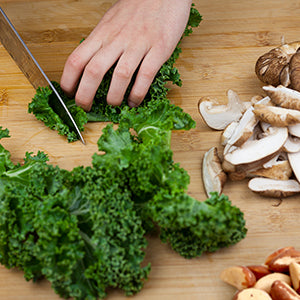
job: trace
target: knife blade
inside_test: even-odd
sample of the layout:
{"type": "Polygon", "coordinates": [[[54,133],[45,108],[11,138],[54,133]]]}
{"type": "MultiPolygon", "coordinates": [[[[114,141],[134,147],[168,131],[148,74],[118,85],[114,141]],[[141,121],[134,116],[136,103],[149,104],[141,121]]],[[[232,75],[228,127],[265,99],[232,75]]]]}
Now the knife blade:
{"type": "Polygon", "coordinates": [[[52,90],[55,96],[56,97],[51,97],[51,101],[48,102],[51,107],[59,116],[72,130],[76,132],[76,133],[84,145],[85,142],[76,123],[61,97],[58,92],[49,79],[34,57],[21,37],[1,7],[0,8],[0,41],[5,48],[34,88],[49,86],[52,90]]]}

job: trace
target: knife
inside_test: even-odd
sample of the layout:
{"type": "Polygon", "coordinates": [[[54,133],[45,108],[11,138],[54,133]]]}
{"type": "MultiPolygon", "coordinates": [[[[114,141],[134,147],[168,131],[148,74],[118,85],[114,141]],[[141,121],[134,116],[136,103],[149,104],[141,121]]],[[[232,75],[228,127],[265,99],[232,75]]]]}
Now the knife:
{"type": "Polygon", "coordinates": [[[76,123],[61,97],[28,48],[22,39],[9,19],[4,12],[0,6],[0,41],[5,48],[21,70],[35,89],[42,87],[49,86],[53,92],[56,97],[51,97],[51,101],[48,102],[51,107],[59,116],[72,130],[76,132],[76,133],[84,145],[85,142],[76,123]]]}

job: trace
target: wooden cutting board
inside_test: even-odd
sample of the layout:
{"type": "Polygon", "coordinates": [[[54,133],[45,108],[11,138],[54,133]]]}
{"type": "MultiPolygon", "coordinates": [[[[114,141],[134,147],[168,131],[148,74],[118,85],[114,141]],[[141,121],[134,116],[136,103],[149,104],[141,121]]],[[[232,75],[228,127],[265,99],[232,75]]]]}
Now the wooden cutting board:
{"type": "MultiPolygon", "coordinates": [[[[198,112],[197,105],[199,98],[203,96],[215,97],[221,102],[226,102],[226,91],[231,88],[238,93],[243,101],[248,101],[253,95],[262,94],[261,84],[254,74],[254,66],[257,58],[263,53],[280,44],[283,38],[287,43],[300,39],[299,31],[300,23],[300,5],[298,1],[266,0],[262,1],[230,0],[225,1],[217,0],[206,1],[194,0],[196,6],[203,16],[203,22],[191,37],[184,39],[182,44],[183,52],[177,64],[183,81],[183,87],[172,87],[169,97],[173,103],[180,106],[196,120],[198,127],[188,132],[174,132],[172,138],[172,148],[174,152],[174,160],[179,162],[189,173],[191,177],[189,193],[200,201],[206,198],[203,188],[201,174],[201,164],[203,155],[210,147],[219,145],[220,132],[211,130],[205,125],[198,112]]],[[[156,236],[150,237],[146,260],[152,262],[152,270],[143,290],[133,298],[147,300],[158,299],[187,300],[191,299],[230,300],[235,290],[220,281],[219,274],[226,267],[237,264],[260,264],[271,251],[284,246],[292,245],[300,249],[299,228],[300,196],[280,200],[272,198],[263,198],[254,194],[247,189],[247,181],[227,183],[223,191],[245,214],[248,231],[247,237],[235,246],[190,260],[183,259],[175,253],[166,245],[162,244],[156,236]]],[[[104,13],[115,1],[93,0],[7,0],[0,3],[51,80],[59,81],[65,60],[82,38],[87,36],[104,13]]],[[[97,140],[105,124],[96,123],[87,125],[84,135],[87,145],[83,145],[79,142],[68,144],[65,139],[47,128],[32,115],[27,113],[27,106],[35,92],[2,46],[0,44],[0,92],[6,91],[6,97],[0,97],[0,125],[10,130],[11,138],[3,140],[3,145],[11,152],[14,162],[21,162],[25,152],[42,150],[49,154],[50,162],[71,170],[74,166],[90,164],[92,154],[97,151],[97,140]]],[[[46,281],[35,283],[24,281],[22,272],[0,267],[0,299],[11,300],[48,300],[58,299],[46,281]]],[[[116,291],[111,293],[107,299],[126,299],[122,293],[116,291]]]]}

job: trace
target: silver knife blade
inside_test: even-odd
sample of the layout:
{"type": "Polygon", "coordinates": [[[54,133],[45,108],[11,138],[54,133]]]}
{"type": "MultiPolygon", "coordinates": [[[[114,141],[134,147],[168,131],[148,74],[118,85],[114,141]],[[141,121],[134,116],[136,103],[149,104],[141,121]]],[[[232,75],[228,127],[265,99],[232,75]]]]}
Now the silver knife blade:
{"type": "MultiPolygon", "coordinates": [[[[55,109],[55,111],[67,125],[73,129],[81,140],[84,145],[85,142],[76,123],[61,97],[49,79],[32,54],[9,19],[4,12],[0,6],[0,41],[5,48],[21,70],[35,89],[42,87],[49,86],[52,90],[56,97],[52,97],[52,101],[55,101],[55,105],[62,109],[55,109]]],[[[54,104],[49,103],[53,109],[54,104]]]]}

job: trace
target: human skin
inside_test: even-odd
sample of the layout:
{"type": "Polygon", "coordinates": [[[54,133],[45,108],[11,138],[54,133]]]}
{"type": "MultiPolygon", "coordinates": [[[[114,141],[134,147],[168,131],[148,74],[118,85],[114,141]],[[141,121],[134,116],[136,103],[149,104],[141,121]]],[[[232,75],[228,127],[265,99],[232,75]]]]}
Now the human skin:
{"type": "Polygon", "coordinates": [[[60,83],[63,90],[70,96],[75,96],[75,103],[87,111],[91,109],[93,98],[106,72],[117,62],[107,96],[107,103],[114,106],[120,105],[123,100],[125,92],[136,70],[137,75],[128,99],[128,106],[137,107],[143,100],[155,76],[165,61],[170,57],[181,37],[188,21],[192,0],[119,0],[107,11],[98,24],[85,40],[72,52],[66,61],[60,83]]]}

